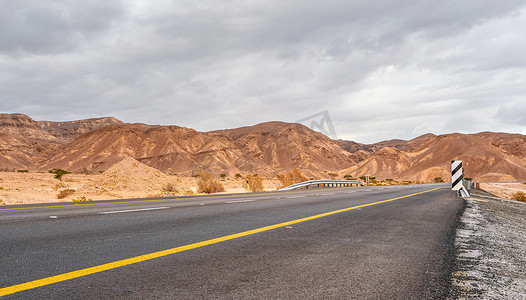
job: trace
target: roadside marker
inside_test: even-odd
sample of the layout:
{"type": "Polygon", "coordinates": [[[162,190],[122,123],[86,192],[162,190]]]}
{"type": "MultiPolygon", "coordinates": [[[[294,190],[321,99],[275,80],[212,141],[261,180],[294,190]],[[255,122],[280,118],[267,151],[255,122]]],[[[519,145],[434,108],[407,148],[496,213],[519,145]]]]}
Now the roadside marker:
{"type": "Polygon", "coordinates": [[[462,160],[454,160],[451,162],[452,174],[452,190],[456,191],[462,195],[464,197],[470,197],[469,193],[463,184],[464,175],[462,163],[462,160]]]}

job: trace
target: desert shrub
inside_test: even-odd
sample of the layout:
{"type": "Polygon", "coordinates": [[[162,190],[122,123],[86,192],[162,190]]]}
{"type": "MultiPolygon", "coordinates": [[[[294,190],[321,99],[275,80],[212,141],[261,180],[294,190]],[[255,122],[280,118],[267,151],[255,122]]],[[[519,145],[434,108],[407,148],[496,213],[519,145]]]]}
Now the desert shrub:
{"type": "Polygon", "coordinates": [[[362,179],[360,180],[364,181],[366,180],[366,176],[360,176],[359,179],[362,179]]]}
{"type": "Polygon", "coordinates": [[[166,183],[162,188],[162,192],[169,194],[174,194],[178,193],[178,189],[176,187],[173,183],[166,183]]]}
{"type": "Polygon", "coordinates": [[[518,191],[517,192],[513,194],[512,199],[512,200],[523,201],[521,202],[526,202],[526,196],[524,192],[518,191]]]}
{"type": "Polygon", "coordinates": [[[92,199],[88,199],[84,196],[82,196],[77,199],[72,200],[75,202],[79,202],[92,201],[92,199]]]}
{"type": "Polygon", "coordinates": [[[19,173],[27,173],[30,171],[28,170],[18,170],[19,173]]]}
{"type": "Polygon", "coordinates": [[[209,194],[224,191],[224,187],[223,184],[218,181],[214,180],[213,181],[212,175],[206,172],[202,171],[201,171],[199,175],[199,179],[197,183],[198,185],[198,191],[200,192],[209,194]]]}
{"type": "Polygon", "coordinates": [[[239,174],[235,174],[235,178],[238,179],[242,178],[242,175],[238,173],[239,174]]]}
{"type": "Polygon", "coordinates": [[[227,175],[223,173],[221,175],[220,173],[220,178],[224,178],[222,179],[226,178],[227,175]]]}
{"type": "Polygon", "coordinates": [[[472,181],[474,179],[470,177],[464,177],[464,180],[468,181],[472,181]]]}
{"type": "Polygon", "coordinates": [[[0,199],[0,206],[2,206],[6,205],[6,202],[5,204],[3,199],[0,199]]]}
{"type": "Polygon", "coordinates": [[[353,176],[347,174],[347,175],[342,176],[345,178],[343,179],[350,180],[355,180],[355,178],[353,178],[353,176]]]}
{"type": "Polygon", "coordinates": [[[0,190],[3,190],[4,188],[0,186],[0,190]]]}
{"type": "Polygon", "coordinates": [[[280,187],[278,188],[282,188],[293,184],[303,182],[308,180],[306,176],[299,170],[298,169],[294,169],[287,174],[278,174],[277,177],[280,182],[280,187]]]}
{"type": "Polygon", "coordinates": [[[56,184],[55,185],[53,188],[54,190],[58,190],[66,187],[66,186],[62,181],[56,184]]]}
{"type": "Polygon", "coordinates": [[[63,189],[65,190],[61,190],[57,196],[58,199],[62,199],[67,197],[73,194],[74,194],[75,190],[69,189],[63,189]]]}
{"type": "Polygon", "coordinates": [[[247,188],[250,192],[260,192],[264,191],[262,180],[261,176],[257,174],[252,175],[250,174],[246,176],[246,180],[248,181],[247,188]]]}
{"type": "Polygon", "coordinates": [[[445,181],[441,178],[443,177],[436,177],[433,179],[433,183],[442,183],[445,181]]]}
{"type": "Polygon", "coordinates": [[[183,191],[183,194],[187,196],[195,195],[194,194],[194,193],[191,189],[187,189],[183,191]]]}
{"type": "Polygon", "coordinates": [[[328,173],[328,176],[332,179],[334,179],[339,176],[335,173],[328,173]]]}
{"type": "Polygon", "coordinates": [[[62,177],[67,174],[69,174],[71,173],[67,171],[62,169],[54,169],[50,171],[50,173],[55,174],[54,177],[54,178],[59,180],[62,181],[62,177]]]}
{"type": "Polygon", "coordinates": [[[389,178],[384,180],[387,181],[385,182],[391,183],[395,180],[393,179],[389,178]]]}

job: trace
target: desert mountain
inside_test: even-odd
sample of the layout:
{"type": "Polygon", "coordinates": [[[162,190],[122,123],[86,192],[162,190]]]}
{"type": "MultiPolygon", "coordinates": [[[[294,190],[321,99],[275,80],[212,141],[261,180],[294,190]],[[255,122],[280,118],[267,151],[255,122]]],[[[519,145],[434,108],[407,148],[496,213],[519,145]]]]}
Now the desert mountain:
{"type": "Polygon", "coordinates": [[[397,141],[393,147],[384,147],[376,151],[369,157],[356,165],[342,171],[341,174],[349,174],[353,176],[359,176],[367,174],[384,179],[389,178],[411,180],[430,181],[437,177],[441,177],[447,181],[450,177],[450,161],[459,159],[464,161],[465,176],[474,178],[479,181],[520,180],[526,179],[526,136],[500,133],[485,132],[477,134],[450,134],[437,136],[433,135],[427,135],[405,142],[397,141]]]}
{"type": "Polygon", "coordinates": [[[46,163],[42,164],[41,169],[64,168],[69,170],[93,172],[104,170],[125,157],[133,157],[147,165],[166,172],[188,175],[195,174],[204,169],[215,174],[256,173],[270,175],[287,170],[298,168],[310,174],[338,170],[343,166],[349,167],[357,162],[356,155],[344,151],[329,138],[302,125],[277,122],[271,122],[243,128],[210,132],[199,132],[188,128],[173,126],[152,126],[141,124],[124,124],[103,127],[84,134],[71,143],[63,147],[46,163]]]}
{"type": "Polygon", "coordinates": [[[0,170],[28,169],[46,171],[56,167],[75,172],[97,173],[105,170],[127,157],[133,158],[148,166],[164,172],[190,176],[204,170],[216,174],[238,174],[255,173],[270,176],[297,168],[313,177],[327,177],[328,172],[354,176],[369,175],[384,179],[432,181],[435,177],[441,177],[446,181],[450,179],[450,160],[462,158],[467,176],[480,181],[509,180],[526,180],[526,135],[487,132],[476,134],[455,134],[439,135],[427,134],[408,141],[402,140],[390,140],[368,145],[344,140],[335,141],[302,125],[280,122],[270,122],[239,128],[206,132],[175,126],[158,126],[124,123],[114,118],[102,118],[65,122],[34,121],[30,117],[20,114],[0,114],[0,170]]]}
{"type": "Polygon", "coordinates": [[[123,123],[115,118],[102,118],[63,122],[35,121],[26,115],[20,114],[0,114],[0,170],[19,169],[33,169],[44,161],[49,157],[63,144],[69,143],[74,140],[83,133],[111,124],[123,123]]]}
{"type": "Polygon", "coordinates": [[[24,138],[31,142],[48,143],[55,143],[62,144],[71,142],[82,134],[101,127],[116,124],[121,124],[122,122],[112,117],[107,117],[63,122],[35,121],[27,115],[19,114],[0,114],[0,132],[2,132],[24,138]]]}
{"type": "Polygon", "coordinates": [[[360,160],[359,155],[345,151],[329,138],[300,124],[280,122],[267,122],[261,124],[234,129],[215,131],[211,133],[226,137],[234,144],[235,148],[241,150],[245,157],[251,159],[240,166],[242,170],[253,170],[261,173],[272,174],[297,168],[313,175],[329,171],[339,170],[344,166],[351,166],[360,160]],[[258,165],[264,165],[263,169],[258,170],[258,165]]]}

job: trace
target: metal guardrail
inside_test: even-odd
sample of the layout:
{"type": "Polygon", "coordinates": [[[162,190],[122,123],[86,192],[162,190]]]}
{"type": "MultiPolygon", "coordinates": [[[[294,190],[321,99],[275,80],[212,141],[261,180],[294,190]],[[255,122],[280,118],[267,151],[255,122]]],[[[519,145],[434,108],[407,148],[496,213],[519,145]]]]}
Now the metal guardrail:
{"type": "Polygon", "coordinates": [[[364,186],[366,185],[362,182],[357,180],[311,180],[307,181],[295,184],[279,189],[277,190],[280,191],[285,191],[292,190],[300,188],[308,188],[309,186],[326,187],[350,187],[354,185],[358,186],[359,185],[364,186]]]}

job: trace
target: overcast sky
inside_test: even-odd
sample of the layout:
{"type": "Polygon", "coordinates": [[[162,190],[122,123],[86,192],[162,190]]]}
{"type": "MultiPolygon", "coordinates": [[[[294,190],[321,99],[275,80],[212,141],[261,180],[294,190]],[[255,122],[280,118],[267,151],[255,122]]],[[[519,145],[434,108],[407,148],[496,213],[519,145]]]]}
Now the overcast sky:
{"type": "Polygon", "coordinates": [[[36,120],[61,121],[113,115],[126,122],[186,126],[202,131],[244,126],[274,120],[292,122],[328,109],[338,138],[367,143],[394,138],[409,139],[429,132],[436,133],[495,131],[526,133],[526,6],[524,0],[364,1],[280,1],[198,1],[106,1],[46,1],[0,0],[0,112],[27,114],[36,120]]]}

